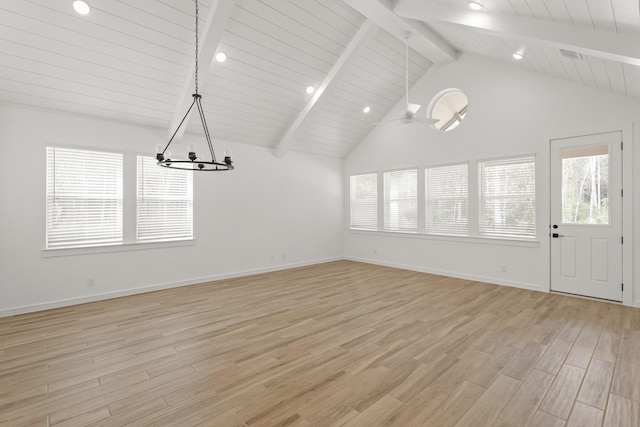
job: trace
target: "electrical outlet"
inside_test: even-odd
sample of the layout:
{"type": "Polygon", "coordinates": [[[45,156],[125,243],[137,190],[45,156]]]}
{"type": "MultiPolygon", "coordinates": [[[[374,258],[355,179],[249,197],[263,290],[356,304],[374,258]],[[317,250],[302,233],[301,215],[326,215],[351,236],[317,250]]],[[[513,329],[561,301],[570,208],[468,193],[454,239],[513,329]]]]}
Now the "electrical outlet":
{"type": "Polygon", "coordinates": [[[375,254],[373,255],[378,255],[378,250],[376,249],[374,249],[373,253],[375,254]]]}
{"type": "Polygon", "coordinates": [[[282,255],[282,260],[286,260],[286,255],[284,252],[282,255]]]}
{"type": "Polygon", "coordinates": [[[501,271],[502,273],[506,273],[507,271],[507,265],[502,265],[501,267],[501,271]]]}
{"type": "Polygon", "coordinates": [[[94,278],[88,278],[87,281],[87,285],[88,287],[92,287],[95,286],[95,282],[94,278]]]}

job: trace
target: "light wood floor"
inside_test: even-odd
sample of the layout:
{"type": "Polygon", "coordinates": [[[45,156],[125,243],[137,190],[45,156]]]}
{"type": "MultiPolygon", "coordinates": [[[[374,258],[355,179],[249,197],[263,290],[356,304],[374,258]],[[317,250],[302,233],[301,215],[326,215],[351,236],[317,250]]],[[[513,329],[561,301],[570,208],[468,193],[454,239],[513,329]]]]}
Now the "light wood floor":
{"type": "Polygon", "coordinates": [[[338,262],[146,294],[0,319],[0,426],[163,426],[340,426],[564,426],[638,426],[640,394],[640,310],[607,303],[509,288],[352,262],[338,262]]]}

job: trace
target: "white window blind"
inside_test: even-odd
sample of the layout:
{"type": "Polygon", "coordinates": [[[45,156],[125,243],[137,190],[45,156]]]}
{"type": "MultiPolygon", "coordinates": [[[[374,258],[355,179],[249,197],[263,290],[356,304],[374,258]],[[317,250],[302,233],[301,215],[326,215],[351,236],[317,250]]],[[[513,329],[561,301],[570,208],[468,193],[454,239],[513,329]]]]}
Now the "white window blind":
{"type": "Polygon", "coordinates": [[[193,239],[193,172],[182,170],[172,170],[158,166],[156,158],[141,156],[137,157],[137,241],[158,241],[193,239]]]}
{"type": "Polygon", "coordinates": [[[123,154],[52,147],[47,147],[46,248],[50,249],[59,248],[110,245],[122,243],[123,236],[122,215],[123,191],[123,154]]]}
{"type": "Polygon", "coordinates": [[[535,237],[535,157],[498,160],[479,163],[480,205],[479,232],[484,235],[500,237],[535,237]]]}
{"type": "Polygon", "coordinates": [[[388,172],[384,173],[384,229],[392,231],[417,231],[417,169],[388,172]]]}
{"type": "Polygon", "coordinates": [[[455,165],[429,168],[425,169],[425,227],[427,233],[453,235],[468,235],[468,164],[459,164],[455,165]]]}
{"type": "Polygon", "coordinates": [[[350,224],[351,228],[377,230],[377,173],[352,176],[350,178],[350,224]]]}

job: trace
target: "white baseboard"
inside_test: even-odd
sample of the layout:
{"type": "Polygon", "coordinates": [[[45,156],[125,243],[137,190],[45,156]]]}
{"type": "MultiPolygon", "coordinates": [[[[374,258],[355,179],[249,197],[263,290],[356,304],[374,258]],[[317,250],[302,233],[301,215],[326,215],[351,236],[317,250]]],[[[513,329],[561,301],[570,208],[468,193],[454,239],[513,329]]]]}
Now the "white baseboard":
{"type": "Polygon", "coordinates": [[[549,292],[539,285],[517,282],[509,280],[504,281],[486,277],[464,274],[457,272],[436,269],[432,269],[404,264],[383,262],[376,260],[346,256],[345,259],[360,262],[414,271],[450,277],[462,279],[517,288],[536,291],[549,292]]]}
{"type": "Polygon", "coordinates": [[[278,271],[283,270],[325,263],[335,261],[344,260],[344,257],[332,257],[330,258],[320,259],[297,263],[292,263],[288,264],[224,274],[208,277],[204,277],[196,278],[184,281],[159,284],[120,291],[98,294],[82,297],[60,300],[44,303],[35,304],[0,310],[0,317],[4,317],[47,310],[57,308],[104,300],[167,289],[222,280],[278,271]]]}
{"type": "MultiPolygon", "coordinates": [[[[239,272],[223,274],[215,276],[197,278],[184,281],[160,284],[120,291],[99,294],[83,297],[67,299],[0,310],[0,317],[3,317],[34,312],[92,302],[155,291],[216,281],[278,271],[282,270],[313,265],[334,261],[347,260],[408,270],[469,280],[536,291],[547,292],[549,291],[538,285],[511,281],[505,281],[492,278],[465,274],[446,270],[432,269],[397,263],[382,262],[378,260],[346,256],[347,257],[334,257],[303,262],[256,269],[239,272]]],[[[633,307],[640,307],[640,300],[633,300],[633,307]]]]}

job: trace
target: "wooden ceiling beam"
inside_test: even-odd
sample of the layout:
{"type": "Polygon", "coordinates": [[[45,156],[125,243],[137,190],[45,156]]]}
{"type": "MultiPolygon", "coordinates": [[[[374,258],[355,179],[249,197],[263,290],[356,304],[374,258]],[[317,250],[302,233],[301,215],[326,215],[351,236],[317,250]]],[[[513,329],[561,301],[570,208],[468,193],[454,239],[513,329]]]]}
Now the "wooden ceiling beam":
{"type": "Polygon", "coordinates": [[[443,65],[457,60],[458,53],[452,46],[422,22],[411,19],[405,19],[395,14],[390,0],[342,0],[344,2],[392,35],[400,40],[404,43],[408,33],[412,35],[408,42],[411,48],[436,65],[443,65]]]}
{"type": "Polygon", "coordinates": [[[374,36],[379,27],[370,20],[366,20],[335,63],[313,95],[302,110],[298,115],[275,148],[275,155],[280,158],[284,156],[289,149],[294,145],[296,136],[298,132],[303,126],[312,111],[326,91],[339,82],[341,78],[348,70],[350,66],[357,58],[359,54],[368,44],[374,36]]]}

